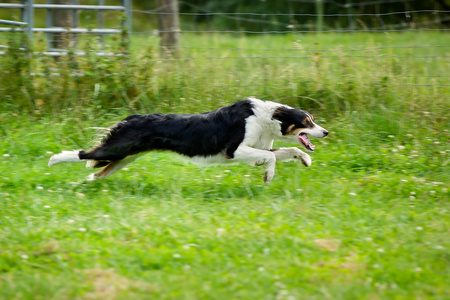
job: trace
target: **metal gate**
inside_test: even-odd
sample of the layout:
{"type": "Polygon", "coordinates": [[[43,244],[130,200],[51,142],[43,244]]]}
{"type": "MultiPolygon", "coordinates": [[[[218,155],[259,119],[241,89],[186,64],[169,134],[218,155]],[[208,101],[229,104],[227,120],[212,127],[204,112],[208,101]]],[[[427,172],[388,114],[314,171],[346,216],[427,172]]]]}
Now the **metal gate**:
{"type": "Polygon", "coordinates": [[[41,32],[46,33],[48,42],[46,54],[55,55],[60,55],[67,49],[55,49],[50,46],[55,34],[60,34],[69,32],[74,34],[81,33],[86,33],[97,34],[101,36],[105,34],[114,34],[121,33],[125,28],[129,36],[132,30],[132,0],[122,0],[122,5],[104,5],[105,0],[98,0],[98,5],[79,5],[77,0],[72,0],[72,4],[51,4],[52,0],[47,0],[47,4],[35,4],[33,0],[21,0],[21,3],[0,3],[0,8],[13,9],[20,9],[20,17],[21,21],[0,20],[0,25],[8,25],[8,27],[0,26],[0,32],[5,32],[13,30],[25,31],[30,45],[32,44],[34,32],[41,32]],[[52,11],[58,9],[58,10],[65,9],[72,10],[74,15],[73,18],[73,26],[70,28],[57,27],[53,26],[52,11]],[[78,28],[78,23],[77,12],[81,10],[94,10],[97,12],[98,28],[78,28]],[[121,11],[125,13],[126,17],[122,23],[122,29],[104,28],[104,24],[103,11],[121,11]],[[46,10],[46,28],[38,28],[34,27],[34,21],[35,11],[41,9],[46,10]]]}

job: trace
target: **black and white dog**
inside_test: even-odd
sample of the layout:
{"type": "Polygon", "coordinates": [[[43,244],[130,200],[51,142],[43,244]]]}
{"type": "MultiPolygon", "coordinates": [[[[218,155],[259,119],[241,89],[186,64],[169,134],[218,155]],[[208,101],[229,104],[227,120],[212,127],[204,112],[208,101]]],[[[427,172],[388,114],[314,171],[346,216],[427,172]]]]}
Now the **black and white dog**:
{"type": "Polygon", "coordinates": [[[323,138],[328,135],[328,131],[316,124],[312,115],[305,111],[270,101],[264,101],[251,97],[226,107],[200,114],[163,114],[157,113],[145,115],[131,115],[109,129],[109,133],[99,145],[88,151],[79,150],[71,151],[64,151],[51,157],[48,164],[50,166],[65,162],[78,162],[87,161],[87,167],[99,168],[104,167],[99,172],[91,174],[88,179],[106,178],[136,159],[140,155],[152,150],[170,150],[189,157],[196,162],[221,164],[241,162],[253,165],[266,165],[265,182],[269,182],[274,178],[276,161],[300,160],[306,167],[311,166],[311,159],[309,155],[295,147],[272,149],[274,139],[303,145],[308,151],[314,151],[314,146],[310,141],[308,135],[318,138],[323,138]]]}

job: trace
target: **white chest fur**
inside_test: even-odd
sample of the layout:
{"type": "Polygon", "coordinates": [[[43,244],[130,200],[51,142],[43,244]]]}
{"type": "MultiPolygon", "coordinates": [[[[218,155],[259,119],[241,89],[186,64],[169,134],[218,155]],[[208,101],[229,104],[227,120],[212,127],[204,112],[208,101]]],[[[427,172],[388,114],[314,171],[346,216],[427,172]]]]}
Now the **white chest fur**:
{"type": "Polygon", "coordinates": [[[262,149],[267,150],[272,148],[274,138],[281,136],[281,129],[280,122],[272,118],[274,112],[280,105],[280,104],[268,101],[264,101],[254,98],[248,98],[253,104],[254,115],[249,117],[246,121],[246,131],[243,143],[244,145],[258,149],[262,149]]]}

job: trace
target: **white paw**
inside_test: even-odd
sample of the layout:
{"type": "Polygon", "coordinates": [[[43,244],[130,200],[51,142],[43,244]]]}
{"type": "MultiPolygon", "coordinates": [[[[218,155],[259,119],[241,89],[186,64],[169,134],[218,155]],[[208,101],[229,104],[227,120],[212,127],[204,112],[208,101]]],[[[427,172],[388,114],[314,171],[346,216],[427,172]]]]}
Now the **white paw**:
{"type": "Polygon", "coordinates": [[[270,183],[273,179],[275,174],[275,166],[269,166],[266,168],[266,172],[264,176],[264,183],[266,184],[270,183]]]}
{"type": "Polygon", "coordinates": [[[56,155],[54,155],[49,159],[48,163],[48,167],[52,167],[54,164],[54,156],[56,155]]]}
{"type": "Polygon", "coordinates": [[[52,167],[52,166],[57,164],[61,162],[62,161],[58,158],[59,154],[57,154],[53,155],[49,160],[48,163],[48,167],[52,167]]]}
{"type": "Polygon", "coordinates": [[[96,165],[97,161],[95,160],[87,160],[86,164],[86,168],[92,168],[96,165]]]}
{"type": "Polygon", "coordinates": [[[268,174],[270,173],[266,171],[264,178],[264,183],[267,184],[271,182],[273,180],[274,174],[268,174]]]}
{"type": "Polygon", "coordinates": [[[91,174],[87,176],[86,180],[89,181],[94,181],[98,179],[98,178],[95,173],[91,173],[91,174]]]}
{"type": "Polygon", "coordinates": [[[312,163],[311,156],[306,153],[302,153],[302,156],[301,154],[300,158],[304,166],[309,167],[312,163]]]}
{"type": "Polygon", "coordinates": [[[300,159],[303,165],[304,165],[307,167],[309,167],[311,165],[312,161],[310,155],[309,155],[306,153],[297,148],[292,148],[293,153],[292,156],[295,159],[300,159]]]}

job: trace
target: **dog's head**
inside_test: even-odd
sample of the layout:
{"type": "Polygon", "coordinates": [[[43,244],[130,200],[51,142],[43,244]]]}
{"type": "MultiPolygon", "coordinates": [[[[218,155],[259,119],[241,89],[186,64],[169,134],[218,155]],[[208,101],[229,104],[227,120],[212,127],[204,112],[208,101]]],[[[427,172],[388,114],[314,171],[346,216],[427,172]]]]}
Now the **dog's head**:
{"type": "Polygon", "coordinates": [[[318,138],[323,138],[328,135],[328,131],[315,123],[312,115],[303,110],[283,106],[276,109],[272,117],[280,123],[281,127],[282,140],[300,144],[310,151],[314,151],[315,146],[310,141],[308,135],[318,138]]]}

